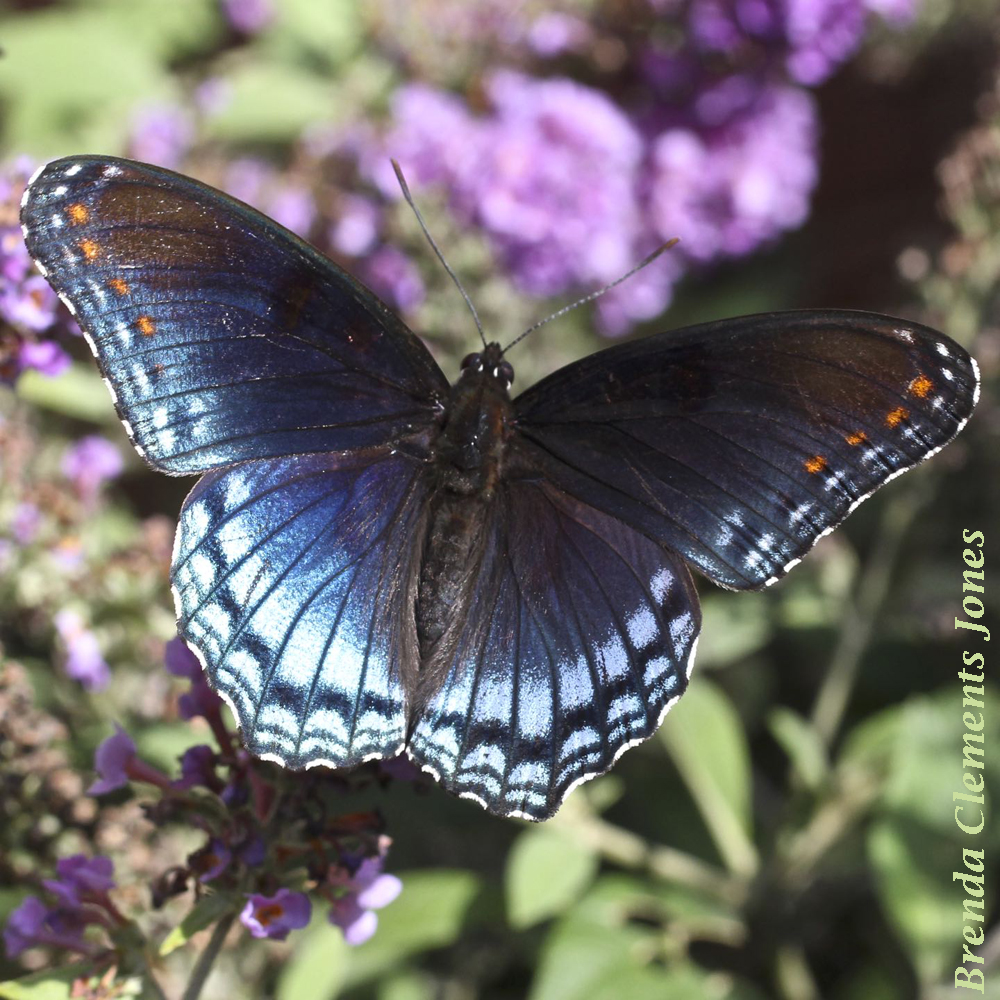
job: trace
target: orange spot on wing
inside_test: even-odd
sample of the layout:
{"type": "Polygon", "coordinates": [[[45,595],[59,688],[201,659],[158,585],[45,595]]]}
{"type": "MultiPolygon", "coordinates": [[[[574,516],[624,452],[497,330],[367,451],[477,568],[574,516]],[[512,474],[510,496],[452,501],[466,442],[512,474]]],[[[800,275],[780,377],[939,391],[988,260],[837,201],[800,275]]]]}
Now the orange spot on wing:
{"type": "Polygon", "coordinates": [[[78,225],[86,223],[89,219],[90,215],[89,209],[81,203],[75,203],[67,207],[67,214],[72,225],[78,225]]]}
{"type": "Polygon", "coordinates": [[[861,444],[867,440],[867,434],[863,431],[857,431],[850,434],[845,437],[846,442],[852,446],[856,446],[861,444]]]}
{"type": "Polygon", "coordinates": [[[151,336],[155,333],[156,325],[152,318],[146,315],[138,316],[136,323],[139,332],[145,337],[151,336]]]}
{"type": "Polygon", "coordinates": [[[93,239],[84,239],[79,242],[79,246],[85,257],[88,261],[92,261],[96,259],[100,252],[100,246],[93,239]]]}
{"type": "Polygon", "coordinates": [[[933,382],[922,373],[912,380],[909,386],[909,391],[914,395],[920,398],[925,398],[933,388],[933,382]]]}
{"type": "Polygon", "coordinates": [[[109,280],[108,283],[109,287],[117,294],[121,296],[127,295],[129,291],[129,285],[125,280],[119,277],[116,277],[109,280]]]}
{"type": "Polygon", "coordinates": [[[823,455],[816,455],[804,461],[804,466],[807,472],[814,474],[821,472],[827,465],[827,461],[823,455]]]}
{"type": "Polygon", "coordinates": [[[910,415],[904,407],[898,407],[890,411],[886,416],[885,421],[887,425],[892,428],[896,427],[910,415]]]}

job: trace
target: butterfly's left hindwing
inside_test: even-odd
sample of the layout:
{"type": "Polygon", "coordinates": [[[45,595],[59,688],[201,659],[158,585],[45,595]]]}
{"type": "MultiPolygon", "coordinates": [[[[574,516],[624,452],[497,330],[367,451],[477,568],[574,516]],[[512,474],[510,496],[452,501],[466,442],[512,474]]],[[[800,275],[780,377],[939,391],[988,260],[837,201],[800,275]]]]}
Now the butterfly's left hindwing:
{"type": "Polygon", "coordinates": [[[74,157],[48,163],[26,188],[21,219],[29,252],[77,318],[99,362],[134,445],[152,465],[171,474],[190,474],[248,459],[383,445],[429,425],[449,386],[424,346],[374,295],[301,240],[252,209],[194,180],[148,165],[106,157],[74,157]]]}
{"type": "Polygon", "coordinates": [[[713,580],[732,589],[757,588],[776,581],[874,489],[938,451],[962,429],[978,398],[978,372],[973,359],[954,341],[917,324],[861,312],[811,311],[742,317],[647,337],[601,351],[554,373],[515,399],[520,450],[560,487],[672,548],[713,580]]]}
{"type": "Polygon", "coordinates": [[[410,740],[409,755],[433,772],[450,790],[475,799],[492,812],[537,820],[551,816],[574,785],[609,769],[622,751],[652,736],[667,710],[685,689],[700,627],[700,605],[684,561],[627,526],[539,480],[507,483],[500,491],[483,527],[483,550],[469,616],[445,682],[421,711],[410,740]]]}
{"type": "Polygon", "coordinates": [[[401,752],[406,734],[401,663],[415,655],[412,597],[425,497],[420,463],[384,452],[371,456],[318,455],[252,461],[205,475],[188,497],[180,517],[172,570],[179,629],[203,658],[210,681],[234,706],[248,748],[295,768],[321,762],[340,767],[401,752]]]}

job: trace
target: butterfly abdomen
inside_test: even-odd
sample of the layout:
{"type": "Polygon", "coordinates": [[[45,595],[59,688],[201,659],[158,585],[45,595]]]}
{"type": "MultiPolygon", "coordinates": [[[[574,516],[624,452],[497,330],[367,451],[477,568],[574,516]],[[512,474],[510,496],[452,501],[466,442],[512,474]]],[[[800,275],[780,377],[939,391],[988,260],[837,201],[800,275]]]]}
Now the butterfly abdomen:
{"type": "Polygon", "coordinates": [[[415,612],[420,657],[419,682],[420,702],[432,695],[452,664],[457,640],[468,615],[483,554],[483,545],[512,430],[512,410],[505,382],[485,370],[467,370],[453,388],[446,411],[446,420],[433,447],[433,487],[429,522],[423,548],[415,612]]]}

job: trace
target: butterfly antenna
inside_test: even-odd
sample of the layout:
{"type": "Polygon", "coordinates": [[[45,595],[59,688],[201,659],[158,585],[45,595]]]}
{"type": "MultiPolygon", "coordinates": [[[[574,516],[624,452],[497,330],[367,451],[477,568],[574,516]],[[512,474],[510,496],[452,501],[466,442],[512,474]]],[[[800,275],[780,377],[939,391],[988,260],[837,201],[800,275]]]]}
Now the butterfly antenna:
{"type": "Polygon", "coordinates": [[[646,267],[666,251],[679,242],[679,238],[674,238],[661,245],[639,263],[622,276],[599,289],[565,306],[529,327],[503,349],[504,354],[531,333],[550,322],[577,308],[594,300],[624,282],[636,273],[646,267]]]}
{"type": "Polygon", "coordinates": [[[391,162],[404,197],[413,211],[424,234],[438,258],[462,295],[472,314],[484,347],[487,343],[482,325],[476,309],[458,277],[446,260],[427,227],[421,213],[413,199],[400,166],[396,160],[392,158],[391,162]]]}

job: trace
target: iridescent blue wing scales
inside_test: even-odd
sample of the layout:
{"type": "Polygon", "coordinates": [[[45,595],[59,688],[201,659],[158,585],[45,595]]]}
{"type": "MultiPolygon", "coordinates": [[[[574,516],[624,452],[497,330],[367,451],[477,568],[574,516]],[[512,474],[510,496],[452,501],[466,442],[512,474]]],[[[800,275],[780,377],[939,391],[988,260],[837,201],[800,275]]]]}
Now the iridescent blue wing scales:
{"type": "Polygon", "coordinates": [[[673,549],[717,583],[734,589],[755,588],[773,583],[876,488],[938,451],[963,428],[978,397],[978,373],[973,359],[954,341],[920,325],[860,312],[816,311],[743,317],[648,337],[599,352],[554,373],[514,400],[521,447],[528,459],[556,484],[673,549]]]}
{"type": "Polygon", "coordinates": [[[158,469],[173,474],[190,474],[248,459],[378,446],[429,425],[449,386],[422,343],[369,291],[297,237],[250,208],[194,180],[152,166],[106,157],[76,157],[48,163],[28,185],[21,210],[28,251],[77,318],[98,360],[124,424],[138,450],[158,469]]]}
{"type": "Polygon", "coordinates": [[[316,455],[251,461],[207,474],[188,496],[179,521],[172,574],[181,631],[202,656],[212,684],[234,707],[248,748],[295,768],[322,761],[340,767],[401,752],[406,731],[401,664],[416,655],[412,603],[425,494],[420,463],[385,450],[367,455],[316,455]]]}
{"type": "Polygon", "coordinates": [[[627,526],[542,481],[505,483],[484,527],[485,543],[470,614],[446,681],[419,713],[409,743],[409,754],[453,791],[476,800],[493,812],[539,820],[551,816],[574,785],[607,770],[624,750],[650,737],[685,688],[700,626],[699,602],[684,561],[627,526]]]}

